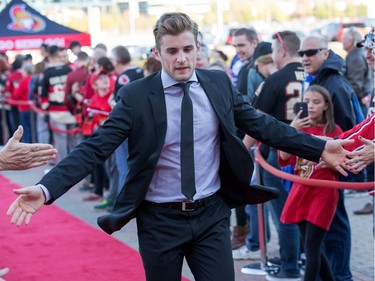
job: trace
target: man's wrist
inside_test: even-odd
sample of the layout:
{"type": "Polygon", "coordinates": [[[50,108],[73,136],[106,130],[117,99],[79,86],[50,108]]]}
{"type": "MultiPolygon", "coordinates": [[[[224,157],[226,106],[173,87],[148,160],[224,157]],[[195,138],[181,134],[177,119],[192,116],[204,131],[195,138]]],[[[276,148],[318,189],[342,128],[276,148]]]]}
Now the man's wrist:
{"type": "Polygon", "coordinates": [[[50,193],[47,188],[44,185],[40,184],[35,185],[38,186],[40,188],[41,188],[42,191],[45,199],[45,203],[46,203],[52,199],[52,197],[50,193]]]}

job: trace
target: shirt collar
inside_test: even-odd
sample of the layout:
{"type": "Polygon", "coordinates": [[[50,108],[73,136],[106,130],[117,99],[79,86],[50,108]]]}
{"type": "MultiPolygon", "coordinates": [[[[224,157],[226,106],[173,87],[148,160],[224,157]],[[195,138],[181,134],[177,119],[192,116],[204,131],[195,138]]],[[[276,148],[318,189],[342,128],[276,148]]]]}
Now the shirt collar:
{"type": "MultiPolygon", "coordinates": [[[[163,89],[166,89],[170,87],[176,85],[174,84],[180,83],[171,77],[162,69],[161,74],[162,86],[163,84],[163,89]]],[[[198,81],[195,70],[192,75],[188,80],[189,81],[198,82],[198,81]]]]}

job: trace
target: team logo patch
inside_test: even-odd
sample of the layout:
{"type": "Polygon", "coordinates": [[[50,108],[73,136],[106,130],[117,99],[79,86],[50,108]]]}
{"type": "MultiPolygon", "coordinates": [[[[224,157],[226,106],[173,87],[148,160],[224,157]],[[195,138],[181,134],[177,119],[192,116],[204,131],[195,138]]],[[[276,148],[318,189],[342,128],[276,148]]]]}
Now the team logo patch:
{"type": "Polygon", "coordinates": [[[298,158],[297,167],[296,166],[299,176],[305,178],[310,178],[311,175],[313,171],[313,166],[311,165],[307,165],[307,160],[300,158],[298,158]]]}
{"type": "Polygon", "coordinates": [[[130,82],[130,78],[127,76],[129,75],[123,74],[119,76],[118,80],[118,84],[123,85],[124,85],[130,82]]]}
{"type": "Polygon", "coordinates": [[[31,33],[35,33],[44,30],[46,25],[45,21],[40,17],[25,10],[25,4],[18,4],[12,6],[9,11],[10,16],[12,20],[13,21],[6,26],[10,30],[17,31],[21,31],[31,33]]]}

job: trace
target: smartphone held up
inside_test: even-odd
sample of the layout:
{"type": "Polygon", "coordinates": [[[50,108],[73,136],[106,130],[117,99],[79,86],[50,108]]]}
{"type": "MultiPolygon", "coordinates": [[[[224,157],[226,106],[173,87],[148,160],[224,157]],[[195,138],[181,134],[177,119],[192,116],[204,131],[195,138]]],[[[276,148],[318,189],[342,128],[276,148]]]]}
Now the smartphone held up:
{"type": "Polygon", "coordinates": [[[294,113],[297,114],[298,114],[298,112],[302,110],[302,112],[300,116],[301,119],[304,118],[308,117],[308,106],[306,102],[296,102],[294,106],[294,113]]]}

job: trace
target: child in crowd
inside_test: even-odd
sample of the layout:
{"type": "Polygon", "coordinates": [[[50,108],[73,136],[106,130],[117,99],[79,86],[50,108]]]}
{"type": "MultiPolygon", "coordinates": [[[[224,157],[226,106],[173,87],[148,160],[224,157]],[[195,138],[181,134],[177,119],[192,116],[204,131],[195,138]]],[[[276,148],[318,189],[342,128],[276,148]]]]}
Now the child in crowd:
{"type": "MultiPolygon", "coordinates": [[[[84,100],[83,105],[84,103],[83,110],[84,120],[82,124],[82,133],[85,137],[89,135],[108,118],[108,115],[112,108],[111,103],[114,86],[111,82],[111,77],[109,73],[104,70],[102,70],[94,74],[90,77],[90,83],[94,91],[93,95],[89,100],[84,100]]],[[[93,173],[95,189],[94,192],[83,200],[86,201],[102,200],[104,189],[109,187],[109,180],[106,172],[104,163],[96,166],[96,167],[93,173]]]]}
{"type": "MultiPolygon", "coordinates": [[[[335,213],[339,195],[337,189],[313,186],[309,186],[297,183],[294,183],[283,210],[281,221],[284,223],[293,223],[298,225],[305,251],[306,256],[305,281],[315,281],[319,275],[322,280],[328,281],[335,280],[327,258],[322,250],[322,243],[326,233],[329,228],[335,213]]],[[[333,107],[329,92],[325,88],[315,85],[308,88],[304,95],[304,100],[308,105],[308,116],[305,118],[300,118],[302,111],[298,112],[291,124],[293,127],[307,133],[319,136],[323,136],[332,138],[337,136],[343,132],[339,126],[335,124],[333,114],[333,107]]],[[[337,173],[329,168],[315,169],[315,165],[307,165],[307,160],[292,155],[281,151],[279,151],[279,158],[280,166],[295,165],[295,173],[305,178],[311,178],[337,181],[338,177],[337,173]]]]}

